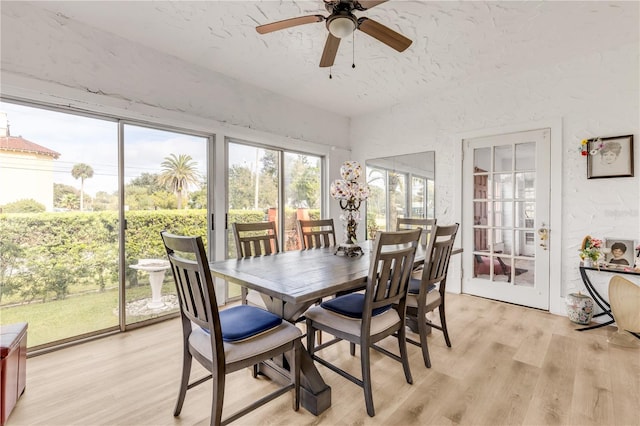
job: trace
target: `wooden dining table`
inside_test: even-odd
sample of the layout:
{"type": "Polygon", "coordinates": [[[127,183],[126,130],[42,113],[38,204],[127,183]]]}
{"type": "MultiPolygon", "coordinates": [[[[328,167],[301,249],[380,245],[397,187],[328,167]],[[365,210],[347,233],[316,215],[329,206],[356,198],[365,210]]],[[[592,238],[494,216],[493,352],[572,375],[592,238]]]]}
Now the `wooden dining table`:
{"type": "MultiPolygon", "coordinates": [[[[361,244],[363,255],[353,257],[337,254],[335,247],[322,248],[282,252],[274,255],[210,262],[212,276],[243,286],[260,293],[268,310],[291,322],[298,320],[308,308],[323,298],[332,296],[338,293],[365,288],[372,254],[372,245],[371,240],[361,244]]],[[[301,402],[304,408],[317,416],[331,406],[331,389],[324,381],[308,353],[303,351],[301,366],[301,402]]],[[[424,262],[424,246],[418,245],[414,263],[419,264],[424,262]]],[[[277,380],[279,374],[276,370],[270,371],[268,365],[260,365],[261,371],[277,380]]]]}
{"type": "MultiPolygon", "coordinates": [[[[210,262],[211,275],[259,292],[262,296],[268,310],[291,322],[295,322],[311,306],[323,298],[332,296],[340,292],[356,290],[365,287],[372,253],[371,242],[361,244],[364,255],[352,257],[336,254],[333,247],[282,252],[274,255],[210,262]]],[[[308,353],[303,351],[301,367],[301,404],[311,413],[318,415],[331,406],[331,389],[324,381],[308,353]]],[[[269,366],[261,365],[261,371],[273,378],[277,379],[278,374],[268,370],[269,366]]],[[[421,247],[416,253],[416,263],[424,261],[424,252],[421,247]]]]}

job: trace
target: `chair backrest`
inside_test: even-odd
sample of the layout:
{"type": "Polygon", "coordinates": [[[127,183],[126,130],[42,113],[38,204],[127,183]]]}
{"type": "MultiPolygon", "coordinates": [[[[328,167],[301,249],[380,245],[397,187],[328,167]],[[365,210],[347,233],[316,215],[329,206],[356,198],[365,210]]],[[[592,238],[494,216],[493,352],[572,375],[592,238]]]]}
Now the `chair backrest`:
{"type": "Polygon", "coordinates": [[[460,224],[456,223],[452,225],[442,226],[435,226],[432,234],[432,238],[425,254],[425,263],[421,283],[422,288],[428,288],[429,285],[439,283],[440,285],[439,290],[442,295],[445,292],[446,282],[450,258],[458,229],[460,224]]]}
{"type": "Polygon", "coordinates": [[[614,275],[609,282],[609,299],[612,313],[614,317],[619,330],[623,330],[638,333],[640,333],[640,287],[629,280],[619,275],[614,275]]]}
{"type": "Polygon", "coordinates": [[[255,256],[270,255],[279,252],[279,247],[276,230],[275,222],[258,222],[254,223],[233,223],[233,229],[236,245],[237,259],[255,256]]]}
{"type": "Polygon", "coordinates": [[[299,238],[301,242],[301,249],[308,249],[324,247],[328,247],[336,245],[336,239],[333,219],[322,219],[318,220],[297,220],[297,226],[299,238]]]}
{"type": "Polygon", "coordinates": [[[370,316],[374,309],[390,305],[395,303],[399,304],[399,312],[404,312],[408,282],[412,272],[415,254],[421,231],[417,230],[390,232],[377,232],[373,245],[373,249],[365,295],[365,303],[363,311],[363,321],[370,316]]]}
{"type": "Polygon", "coordinates": [[[437,219],[411,218],[397,218],[396,229],[398,231],[404,230],[421,228],[423,232],[421,239],[421,245],[426,246],[431,240],[431,235],[437,222],[437,219]]]}
{"type": "Polygon", "coordinates": [[[222,335],[217,302],[212,279],[206,254],[201,237],[183,236],[174,235],[162,230],[161,235],[167,253],[175,283],[180,307],[184,338],[187,339],[191,332],[192,323],[210,331],[212,339],[214,362],[220,361],[224,366],[224,350],[222,344],[222,335]]]}

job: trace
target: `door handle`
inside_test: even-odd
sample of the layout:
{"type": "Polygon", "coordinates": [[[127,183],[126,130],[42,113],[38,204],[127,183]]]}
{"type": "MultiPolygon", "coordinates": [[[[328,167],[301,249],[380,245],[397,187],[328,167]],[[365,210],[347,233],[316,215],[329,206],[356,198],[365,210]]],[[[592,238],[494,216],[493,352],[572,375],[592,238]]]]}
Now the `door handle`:
{"type": "Polygon", "coordinates": [[[544,250],[548,250],[547,243],[549,238],[549,234],[550,230],[545,226],[544,222],[543,222],[541,227],[539,228],[537,232],[540,240],[540,245],[544,250]]]}

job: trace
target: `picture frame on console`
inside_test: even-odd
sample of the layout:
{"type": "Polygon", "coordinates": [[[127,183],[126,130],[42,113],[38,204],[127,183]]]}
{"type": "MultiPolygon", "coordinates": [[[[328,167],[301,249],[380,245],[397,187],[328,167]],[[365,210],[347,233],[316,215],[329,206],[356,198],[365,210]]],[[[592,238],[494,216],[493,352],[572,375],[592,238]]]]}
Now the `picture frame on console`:
{"type": "Polygon", "coordinates": [[[635,259],[635,249],[634,240],[619,238],[605,238],[605,260],[608,265],[624,268],[627,267],[633,267],[635,259]]]}
{"type": "Polygon", "coordinates": [[[622,177],[634,177],[633,135],[611,137],[590,139],[586,142],[589,155],[587,157],[587,179],[622,177]]]}

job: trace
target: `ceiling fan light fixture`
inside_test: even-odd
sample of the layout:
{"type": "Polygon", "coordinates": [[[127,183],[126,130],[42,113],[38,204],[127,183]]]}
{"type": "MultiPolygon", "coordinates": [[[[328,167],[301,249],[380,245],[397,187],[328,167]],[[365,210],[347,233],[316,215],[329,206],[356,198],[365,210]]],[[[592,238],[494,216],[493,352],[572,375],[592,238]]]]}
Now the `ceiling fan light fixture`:
{"type": "Polygon", "coordinates": [[[356,28],[356,24],[353,19],[345,16],[338,16],[331,20],[328,24],[328,28],[330,33],[335,37],[339,38],[343,38],[353,33],[356,28]]]}

